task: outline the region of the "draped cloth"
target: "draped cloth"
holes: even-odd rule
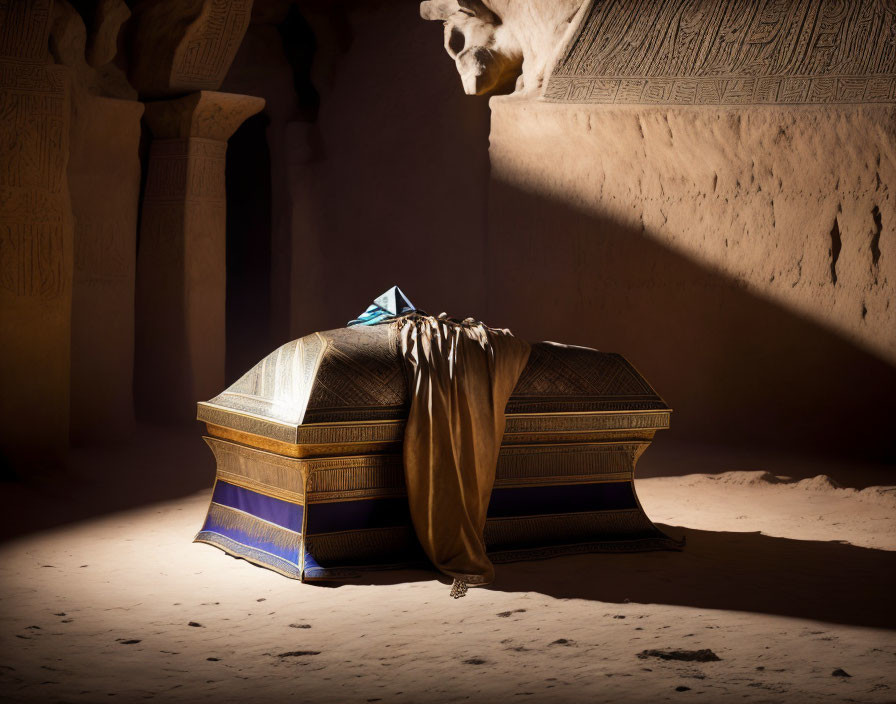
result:
[[[486,553],[483,535],[505,422],[504,408],[529,357],[530,344],[513,336],[509,330],[493,329],[471,319],[461,321],[421,314],[412,314],[396,321],[412,401],[403,444],[405,478],[411,516],[418,540],[434,565],[463,588],[488,584],[494,579],[494,568]]]

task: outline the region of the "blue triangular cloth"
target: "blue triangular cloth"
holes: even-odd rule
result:
[[[347,323],[348,326],[361,325],[373,325],[399,317],[418,310],[405,295],[398,286],[393,286],[378,297],[374,301],[358,318]]]

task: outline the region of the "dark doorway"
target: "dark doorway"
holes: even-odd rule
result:
[[[262,113],[249,118],[229,140],[226,168],[227,215],[226,220],[226,369],[227,385],[231,384],[271,350],[271,259],[272,199],[270,155],[266,134],[269,118]]]

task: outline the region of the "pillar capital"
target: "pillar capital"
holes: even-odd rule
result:
[[[199,91],[177,99],[151,102],[146,103],[144,119],[155,139],[202,138],[225,142],[247,118],[261,111],[265,104],[265,100],[259,97],[211,91]]]

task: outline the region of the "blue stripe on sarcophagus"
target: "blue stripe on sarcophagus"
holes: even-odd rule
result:
[[[302,527],[302,506],[221,481],[217,481],[213,494],[212,502],[242,511],[300,534]]]
[[[390,497],[384,498],[311,504],[308,508],[308,522],[306,528],[308,534],[330,533],[351,530],[380,528],[410,525],[410,516],[407,497]]]
[[[213,544],[229,553],[266,566],[291,576],[298,577],[303,507],[218,480],[215,487],[206,521],[196,539],[200,541]]]
[[[635,509],[637,505],[631,481],[621,482],[520,487],[495,489],[492,493],[488,511],[488,518],[497,518],[517,516],[555,514],[596,511]]]
[[[653,536],[655,531],[638,506],[631,481],[620,482],[500,488],[493,491],[489,507],[485,538],[489,549],[503,550],[529,544],[534,546],[586,542],[598,540],[614,541],[637,539]],[[339,578],[338,567],[420,561],[425,559],[413,531],[406,497],[383,498],[311,504],[307,507],[305,579]]]

